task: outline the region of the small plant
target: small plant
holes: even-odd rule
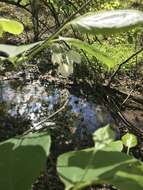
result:
[[[57,166],[57,170],[61,180],[62,180],[65,185],[65,190],[79,190],[90,185],[104,183],[111,184],[122,190],[130,189],[131,190],[141,190],[143,187],[142,177],[143,173],[143,163],[132,157],[121,152],[123,148],[123,144],[122,141],[114,141],[115,133],[107,126],[97,130],[93,135],[93,139],[95,143],[95,147],[81,150],[79,151],[74,151],[63,154],[58,158]]]
[[[129,155],[130,148],[135,147],[137,144],[137,137],[134,135],[130,133],[125,134],[122,138],[122,140],[123,144],[127,147],[127,155]]]

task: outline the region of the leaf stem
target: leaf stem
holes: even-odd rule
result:
[[[127,150],[127,155],[129,155],[130,147],[128,145]]]

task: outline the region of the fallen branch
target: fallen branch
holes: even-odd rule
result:
[[[132,93],[134,90],[132,89],[125,99],[122,103],[121,105],[125,104],[130,97]]]

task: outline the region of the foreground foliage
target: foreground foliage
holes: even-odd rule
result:
[[[72,189],[77,190],[92,184],[103,183],[109,183],[122,190],[130,189],[133,190],[141,190],[143,187],[143,164],[138,160],[122,152],[123,144],[128,147],[128,154],[131,147],[135,146],[137,143],[135,137],[130,135],[123,137],[123,141],[115,141],[115,135],[108,125],[107,127],[97,130],[92,137],[95,142],[95,147],[79,151],[69,152],[59,156],[57,164],[57,171],[67,190]],[[71,48],[74,47],[79,50],[84,50],[87,54],[89,56],[95,57],[110,69],[117,65],[115,64],[111,58],[99,49],[79,40],[76,38],[65,38],[63,37],[57,38],[61,31],[67,28],[73,27],[84,33],[101,34],[111,34],[116,32],[125,31],[137,26],[143,25],[143,13],[139,11],[129,10],[116,10],[112,11],[109,11],[98,13],[87,14],[80,17],[74,18],[75,15],[54,33],[48,38],[43,41],[25,46],[16,47],[14,46],[1,45],[0,50],[8,54],[8,58],[5,58],[15,63],[20,64],[33,58],[38,53],[56,43],[66,42]],[[36,177],[39,175],[41,170],[44,170],[46,159],[49,154],[50,142],[50,138],[49,134],[43,133],[34,133],[26,136],[16,137],[0,144],[0,151],[1,155],[0,160],[0,184],[3,190],[28,190]],[[7,32],[15,34],[22,32],[22,26],[12,21],[5,23],[1,20],[0,25],[0,33]],[[10,30],[12,24],[17,24],[16,30]],[[10,50],[10,54],[7,50],[8,47]]]
[[[31,185],[38,176],[40,175],[41,171],[45,170],[47,157],[49,154],[51,141],[48,133],[36,133],[34,134],[29,134],[25,136],[20,137],[16,137],[0,143],[0,155],[1,153],[0,160],[0,185],[1,189],[6,190],[26,190],[30,189]]]
[[[59,176],[66,186],[66,190],[73,189],[77,190],[90,185],[104,183],[111,184],[122,190],[130,189],[133,190],[139,190],[143,188],[142,178],[143,172],[143,164],[139,161],[131,156],[126,155],[126,154],[121,152],[123,147],[122,141],[115,141],[114,143],[113,133],[109,126],[103,128],[98,130],[94,133],[93,138],[95,142],[95,147],[78,151],[69,152],[62,155],[58,158],[57,168]]]

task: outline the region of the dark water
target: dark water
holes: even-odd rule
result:
[[[31,126],[38,128],[42,126],[37,125],[46,118],[60,109],[67,99],[69,100],[65,108],[57,114],[61,115],[62,118],[64,118],[63,123],[67,123],[70,127],[77,130],[81,138],[84,129],[90,134],[100,127],[104,126],[105,124],[113,122],[111,115],[107,111],[105,107],[101,105],[96,105],[95,103],[89,102],[85,99],[79,98],[69,93],[68,90],[55,88],[50,86],[48,87],[43,86],[39,81],[30,82],[26,84],[22,84],[22,83],[15,80],[11,81],[5,81],[1,82],[0,89],[1,115],[4,114],[16,119],[17,118],[23,118],[27,119],[31,121]],[[45,122],[47,126],[52,126],[56,125],[56,114],[51,120]]]

